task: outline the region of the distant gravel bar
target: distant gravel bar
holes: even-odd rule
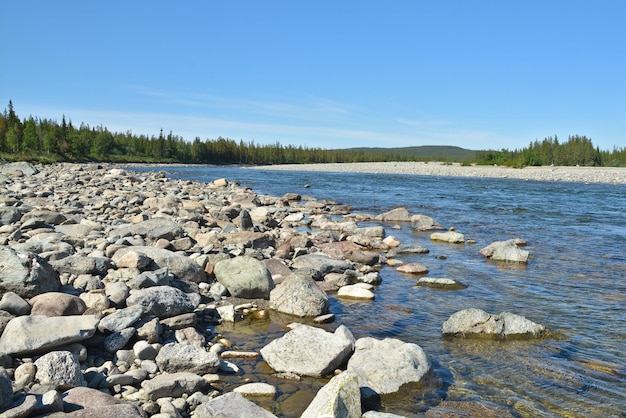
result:
[[[299,171],[332,172],[398,174],[475,177],[488,178],[508,178],[537,181],[559,181],[593,183],[626,184],[626,168],[620,167],[590,167],[556,166],[525,167],[520,169],[500,166],[463,166],[459,163],[423,162],[364,162],[360,163],[331,163],[309,164],[274,165],[254,166],[253,169]]]

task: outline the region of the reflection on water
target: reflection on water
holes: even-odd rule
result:
[[[355,212],[378,214],[397,206],[407,206],[412,213],[428,215],[475,240],[476,244],[449,245],[429,241],[429,233],[415,233],[407,224],[396,230],[385,224],[387,233],[397,236],[403,243],[427,246],[430,254],[401,256],[404,261],[424,263],[429,269],[429,277],[448,277],[469,285],[465,290],[447,291],[415,286],[416,279],[403,276],[387,266],[381,270],[382,283],[376,290],[375,302],[345,302],[331,296],[331,311],[337,315],[337,322],[323,326],[331,331],[343,323],[357,336],[393,337],[422,346],[433,364],[433,371],[425,382],[381,399],[383,411],[421,417],[426,410],[444,401],[477,401],[496,405],[519,417],[620,417],[626,409],[626,330],[626,186],[570,183],[545,183],[505,180],[384,175],[256,171],[231,168],[168,168],[172,177],[205,181],[226,177],[263,194],[279,196],[291,191],[334,200],[353,206]],[[509,310],[548,327],[551,337],[533,341],[500,341],[476,339],[443,339],[440,326],[453,312],[473,306],[495,314]],[[306,378],[298,382],[277,380],[261,359],[241,361],[245,373],[225,379],[224,385],[237,385],[247,381],[266,381],[278,387],[277,399],[264,405],[284,417],[298,416],[325,380]],[[285,325],[292,320],[272,314],[269,319],[216,328],[244,350],[257,350],[286,332]],[[532,260],[525,267],[485,261],[477,251],[491,242],[516,237],[527,239]]]

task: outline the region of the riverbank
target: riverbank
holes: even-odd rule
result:
[[[525,167],[521,169],[497,166],[464,166],[458,163],[424,162],[362,162],[360,163],[328,163],[261,166],[253,167],[254,169],[303,171],[367,173],[439,176],[453,176],[491,178],[507,178],[531,181],[566,181],[571,182],[594,183],[626,184],[626,167],[587,167],[553,166]]]

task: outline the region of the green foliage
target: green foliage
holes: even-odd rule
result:
[[[426,161],[461,162],[464,166],[473,163],[519,167],[534,165],[557,165],[626,166],[626,148],[615,148],[610,152],[594,148],[590,139],[584,136],[573,136],[561,144],[556,137],[547,137],[542,142],[532,141],[526,149],[510,151],[505,149],[499,150],[474,151],[452,146],[423,146],[396,148],[374,148],[324,149],[290,145],[285,146],[278,143],[263,145],[220,137],[213,140],[201,140],[198,136],[191,142],[170,132],[166,136],[161,128],[157,137],[140,134],[111,132],[104,126],[92,127],[83,123],[77,128],[63,116],[60,124],[52,120],[30,117],[21,121],[13,109],[13,105],[10,100],[8,107],[0,116],[0,157],[9,160],[26,160],[40,162],[71,161],[86,161],[139,162],[152,163],[167,162],[213,164],[242,164],[246,165],[269,164],[280,164],[406,161]]]

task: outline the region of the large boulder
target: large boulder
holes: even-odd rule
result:
[[[325,385],[321,388],[307,408],[302,414],[300,418],[334,417],[361,418],[361,396],[359,384],[359,376],[355,373],[351,371],[345,371],[334,377]]]
[[[31,164],[27,162],[15,162],[11,163],[0,165],[0,173],[4,174],[17,171],[21,172],[25,176],[30,176],[39,173],[39,170]]]
[[[186,293],[176,288],[169,286],[156,286],[133,291],[126,301],[127,306],[139,305],[143,307],[144,314],[151,314],[161,318],[167,318],[182,314],[191,312],[199,305],[201,297],[196,293]]]
[[[206,276],[202,267],[193,260],[183,255],[168,250],[155,247],[145,246],[133,246],[120,249],[113,255],[112,260],[116,263],[128,252],[133,251],[139,254],[145,255],[153,260],[156,268],[163,268],[167,267],[170,272],[177,278],[184,281],[195,283],[199,283],[205,280]]]
[[[545,331],[545,327],[535,323],[521,316],[508,312],[504,312],[497,315],[492,315],[480,309],[471,308],[459,311],[450,316],[451,317],[442,324],[442,334],[445,336],[463,337],[473,335],[484,335],[500,337],[502,338],[512,336],[526,336],[537,337],[542,335]]]
[[[64,390],[79,386],[87,386],[81,371],[80,364],[74,355],[68,351],[53,351],[42,356],[35,361],[35,365],[37,370],[35,378],[41,385],[52,385],[55,389]]]
[[[479,251],[482,255],[494,261],[498,261],[518,263],[528,263],[529,252],[518,247],[521,245],[526,245],[524,241],[520,241],[516,239],[510,239],[512,240],[501,241],[497,241],[483,248]],[[523,242],[523,244],[519,243]]]
[[[431,217],[424,215],[419,214],[417,215],[413,215],[411,218],[412,229],[418,231],[438,230],[445,229],[440,223],[436,221]]]
[[[0,352],[17,356],[30,353],[43,351],[85,340],[92,337],[96,330],[99,320],[98,316],[90,315],[80,316],[59,316],[55,317],[37,316],[23,316],[12,319],[7,325],[0,338]]]
[[[395,392],[404,384],[412,382],[419,382],[432,366],[422,348],[418,345],[391,338],[380,340],[369,337],[357,339],[355,346],[355,351],[349,361],[347,370],[357,373],[360,377],[360,386],[372,388],[377,394],[387,394]]]
[[[226,287],[233,297],[250,298],[269,299],[270,295],[270,291],[274,288],[274,283],[269,271],[262,262],[254,258],[246,256],[242,256],[223,260],[216,263],[214,273],[217,281]]]
[[[261,355],[271,368],[278,372],[289,372],[301,375],[318,377],[328,374],[344,363],[352,353],[354,345],[354,338],[349,330],[344,326],[340,326],[333,334],[322,329],[306,325],[299,325],[284,336],[273,341],[261,349]]]
[[[20,220],[24,213],[23,209],[16,207],[8,206],[0,207],[0,226],[4,225],[8,225],[12,224],[17,221]]]
[[[167,373],[189,372],[201,375],[211,373],[215,373],[219,368],[220,364],[220,360],[217,354],[202,349],[189,344],[171,343],[162,347],[156,357],[156,362],[160,370]]]
[[[411,222],[411,217],[410,213],[407,208],[403,207],[399,207],[388,211],[376,216],[374,220],[385,222]]]
[[[280,284],[270,292],[270,308],[285,313],[301,317],[314,316],[318,316],[329,312],[329,300],[326,294],[311,277],[306,274],[297,272],[289,276]]]
[[[24,298],[29,298],[45,292],[55,291],[59,289],[61,285],[58,274],[47,261],[32,253],[11,248],[7,246],[0,246],[0,293],[11,291]]]

